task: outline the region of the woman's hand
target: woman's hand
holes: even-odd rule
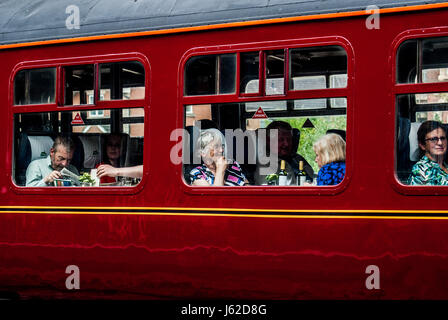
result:
[[[110,165],[104,164],[105,165],[100,165],[97,169],[97,177],[101,178],[101,177],[105,176],[114,177],[118,176],[118,169]]]
[[[217,158],[215,163],[216,167],[216,172],[225,172],[228,166],[228,162],[226,158],[223,156],[221,156]]]
[[[223,186],[224,184],[224,178],[225,172],[228,166],[228,162],[226,158],[223,156],[218,156],[215,162],[216,169],[214,185],[217,186]]]

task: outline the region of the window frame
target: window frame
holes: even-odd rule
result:
[[[352,103],[354,95],[354,69],[355,59],[353,47],[346,38],[338,36],[324,37],[263,42],[264,43],[249,43],[207,47],[193,48],[187,51],[183,56],[179,64],[179,81],[180,85],[178,91],[178,109],[177,128],[184,128],[184,106],[189,105],[224,103],[238,103],[319,98],[347,98],[346,120],[347,124],[346,171],[345,178],[340,184],[332,186],[309,186],[305,187],[295,186],[235,186],[203,187],[188,185],[183,178],[183,162],[177,166],[180,171],[179,178],[184,192],[197,195],[202,194],[216,195],[223,194],[259,195],[261,191],[265,195],[333,195],[338,194],[345,190],[350,182],[353,169],[353,152],[354,138],[351,133],[353,129],[353,110]],[[332,45],[342,46],[347,55],[347,86],[343,88],[333,88],[291,91],[286,85],[289,80],[289,54],[286,54],[284,75],[285,85],[284,93],[279,95],[265,95],[264,77],[265,71],[264,52],[268,50],[276,50],[306,47],[319,47]],[[187,61],[192,57],[201,55],[224,54],[226,53],[237,53],[236,84],[237,91],[233,94],[190,96],[184,96],[184,68]],[[259,86],[259,93],[240,94],[240,52],[260,51]]]
[[[393,106],[393,112],[394,116],[391,125],[394,128],[393,143],[390,148],[392,163],[387,169],[391,184],[396,191],[405,195],[448,195],[448,186],[417,186],[402,184],[397,175],[397,164],[398,130],[397,126],[398,108],[398,95],[448,92],[448,82],[440,82],[426,83],[422,82],[412,83],[398,83],[397,66],[398,50],[403,43],[408,40],[444,37],[448,37],[448,27],[436,27],[434,28],[423,28],[403,31],[393,40],[390,51],[389,59],[391,74],[390,80],[391,82],[391,106]]]
[[[77,111],[81,112],[99,110],[105,110],[139,108],[144,108],[144,124],[147,124],[150,115],[150,102],[151,98],[149,88],[151,71],[149,62],[146,56],[137,52],[132,53],[79,57],[34,61],[27,61],[17,64],[12,70],[9,81],[9,107],[8,109],[9,119],[14,119],[15,114],[50,112]],[[145,99],[100,101],[98,98],[100,93],[98,88],[99,78],[99,64],[104,63],[125,62],[128,61],[137,61],[141,63],[145,70]],[[5,164],[8,171],[8,179],[12,190],[18,194],[26,194],[73,195],[86,194],[86,188],[88,188],[90,194],[135,194],[141,191],[147,182],[149,173],[149,160],[145,153],[145,147],[143,153],[143,176],[139,184],[135,186],[100,187],[32,187],[20,186],[15,183],[13,171],[15,164],[15,125],[12,120],[12,125],[8,131],[7,137],[8,141],[8,149],[11,152],[10,163]],[[56,83],[55,102],[48,104],[40,104],[18,105],[14,105],[14,79],[18,72],[25,69],[44,68],[47,67],[56,67]],[[63,68],[68,66],[85,65],[88,64],[94,64],[94,99],[93,104],[67,105],[64,104],[64,88],[65,82]],[[148,124],[144,130],[144,140],[149,139]]]

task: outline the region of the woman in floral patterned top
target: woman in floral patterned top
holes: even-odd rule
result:
[[[237,162],[226,159],[224,155],[225,149],[225,141],[224,137],[220,131],[216,129],[208,129],[202,131],[198,140],[196,149],[200,154],[204,163],[203,165],[195,168],[190,171],[190,181],[192,185],[199,186],[242,186],[248,183],[246,178]]]
[[[448,185],[448,171],[447,166],[444,161],[447,150],[446,128],[440,122],[434,121],[425,121],[419,128],[417,133],[418,143],[421,150],[424,155],[413,167],[408,182],[411,185]]]
[[[332,133],[331,134],[327,134],[320,138],[313,146],[316,156],[315,160],[320,168],[317,178],[317,185],[335,185],[340,183],[344,179],[345,173],[345,164],[346,146],[345,142],[340,135]]]

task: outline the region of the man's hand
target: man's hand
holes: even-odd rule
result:
[[[60,179],[62,178],[62,174],[59,171],[55,170],[48,175],[48,176],[44,178],[44,182],[47,184],[51,184],[56,179]]]

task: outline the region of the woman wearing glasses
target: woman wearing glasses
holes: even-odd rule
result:
[[[447,145],[446,130],[443,124],[437,121],[425,121],[419,128],[417,134],[420,150],[423,156],[413,167],[408,183],[411,185],[448,185],[448,171],[446,163],[444,161],[447,150]]]
[[[198,139],[196,149],[199,153],[204,163],[202,166],[199,166],[191,170],[190,175],[190,181],[192,185],[201,186],[242,186],[248,183],[246,178],[237,162],[229,160],[225,158],[225,141],[224,137],[220,131],[216,129],[208,129],[202,131]]]

